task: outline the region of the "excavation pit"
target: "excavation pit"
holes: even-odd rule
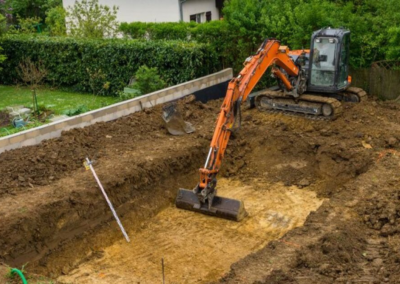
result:
[[[164,258],[166,283],[208,283],[214,281],[234,283],[272,282],[275,278],[294,279],[300,283],[309,283],[310,277],[320,283],[330,282],[340,270],[341,279],[355,280],[363,273],[372,279],[385,280],[363,271],[376,252],[366,244],[386,243],[381,249],[395,248],[397,236],[392,234],[390,243],[371,235],[392,233],[382,224],[382,232],[365,231],[380,224],[372,213],[375,207],[386,208],[369,199],[374,198],[388,203],[398,182],[399,154],[400,109],[383,104],[376,106],[369,102],[356,105],[348,104],[342,117],[330,122],[316,121],[273,113],[262,113],[254,109],[244,110],[241,132],[230,140],[218,182],[218,193],[229,198],[243,199],[249,216],[239,223],[176,209],[173,205],[178,188],[193,188],[198,182],[198,168],[204,163],[221,101],[213,101],[206,104],[190,101],[180,103],[182,116],[196,127],[197,131],[189,135],[174,137],[168,134],[160,116],[162,107],[157,107],[116,120],[66,132],[59,138],[46,141],[39,145],[1,153],[0,170],[0,262],[19,269],[23,265],[30,276],[42,275],[63,283],[155,283],[161,281],[161,259]],[[90,172],[85,171],[82,163],[86,156],[95,161],[94,166],[131,239],[131,243],[126,243]],[[396,258],[387,258],[387,268],[395,270]],[[373,121],[371,114],[379,111],[380,115]],[[380,191],[385,191],[385,200],[380,198]],[[394,250],[384,255],[397,255]],[[363,225],[364,219],[369,221],[368,226]],[[391,279],[396,279],[396,273],[392,273]]]
[[[228,196],[244,200],[249,216],[241,222],[235,222],[206,216],[183,210],[170,206],[159,213],[154,217],[144,222],[142,231],[129,230],[132,241],[128,244],[123,239],[103,249],[100,256],[88,262],[83,263],[66,275],[58,278],[62,283],[158,283],[161,278],[161,259],[164,258],[166,283],[208,283],[212,281],[217,281],[220,277],[229,272],[229,266],[247,255],[260,249],[270,241],[279,238],[294,227],[301,226],[310,212],[316,210],[321,204],[323,200],[317,198],[315,192],[301,190],[294,186],[286,189],[282,184],[269,184],[265,182],[251,182],[244,184],[238,180],[223,179],[219,180],[219,193],[223,196]],[[125,219],[125,223],[129,225],[130,221]]]

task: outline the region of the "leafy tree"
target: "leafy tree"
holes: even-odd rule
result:
[[[49,31],[50,35],[55,36],[61,36],[66,35],[66,23],[65,19],[66,17],[66,13],[65,9],[61,6],[57,6],[53,8],[52,8],[46,12],[46,20],[45,22]]]
[[[99,5],[98,0],[83,0],[80,2],[76,1],[73,7],[68,7],[67,14],[67,30],[75,37],[94,38],[113,37],[118,30],[119,25],[116,19],[117,15],[118,7],[114,6],[111,8],[105,5]]]
[[[18,15],[22,18],[34,17],[38,17],[44,19],[46,15],[46,11],[57,6],[62,6],[62,0],[11,0],[13,1],[7,0],[11,2],[12,12],[15,17]]]
[[[229,29],[232,33],[231,42],[239,49],[235,54],[242,59],[255,50],[264,38],[277,38],[284,44],[289,45],[291,49],[305,48],[309,47],[312,32],[323,27],[348,27],[352,33],[351,38],[351,48],[350,65],[357,67],[368,67],[373,61],[396,57],[396,49],[399,43],[396,39],[396,29],[400,24],[400,1],[394,0],[377,1],[373,0],[227,0],[223,11],[225,15],[224,19],[228,22]],[[237,61],[234,69],[239,70],[239,65]]]
[[[389,39],[389,44],[387,54],[387,59],[396,60],[400,60],[400,27],[392,27],[388,29]]]
[[[4,29],[5,22],[11,22],[12,18],[13,18],[12,15],[13,10],[11,6],[11,1],[9,0],[0,0],[0,16],[2,16],[5,18],[0,17],[0,22],[1,22],[3,27],[2,28]]]

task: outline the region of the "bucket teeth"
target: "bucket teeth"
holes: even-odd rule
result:
[[[212,206],[209,208],[208,204],[199,202],[196,194],[191,190],[183,189],[179,189],[178,194],[176,200],[176,204],[177,208],[183,209],[196,212],[202,213],[208,215],[235,221],[241,221],[247,214],[242,201],[223,197],[218,196],[214,196]]]

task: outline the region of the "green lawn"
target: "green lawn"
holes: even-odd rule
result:
[[[121,101],[116,97],[110,97],[96,96],[89,94],[71,92],[56,90],[45,88],[41,88],[37,90],[37,98],[39,109],[45,108],[54,112],[55,115],[65,114],[69,110],[75,110],[80,107],[86,111],[97,109]],[[28,87],[6,86],[0,85],[0,111],[4,109],[8,106],[18,106],[22,105],[29,108],[33,108],[32,92]],[[18,128],[14,128],[11,123],[7,126],[3,125],[0,129],[0,137],[5,136],[42,125],[47,123],[30,118],[29,123],[24,127]]]
[[[84,105],[90,110],[99,108],[118,102],[120,98],[112,97],[94,96],[94,95],[47,89],[48,88],[42,88],[37,91],[37,98],[39,106],[44,106],[48,109],[52,110],[56,114],[64,114],[64,112],[71,109],[75,109],[79,106]],[[0,110],[1,110],[8,106],[23,105],[32,108],[32,91],[26,87],[6,86],[0,85]]]

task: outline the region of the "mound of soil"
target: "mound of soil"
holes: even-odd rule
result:
[[[400,189],[392,192],[387,192],[380,195],[379,198],[375,198],[366,200],[366,205],[363,213],[364,217],[364,221],[367,226],[372,229],[378,230],[381,235],[385,237],[394,235],[400,232]]]

